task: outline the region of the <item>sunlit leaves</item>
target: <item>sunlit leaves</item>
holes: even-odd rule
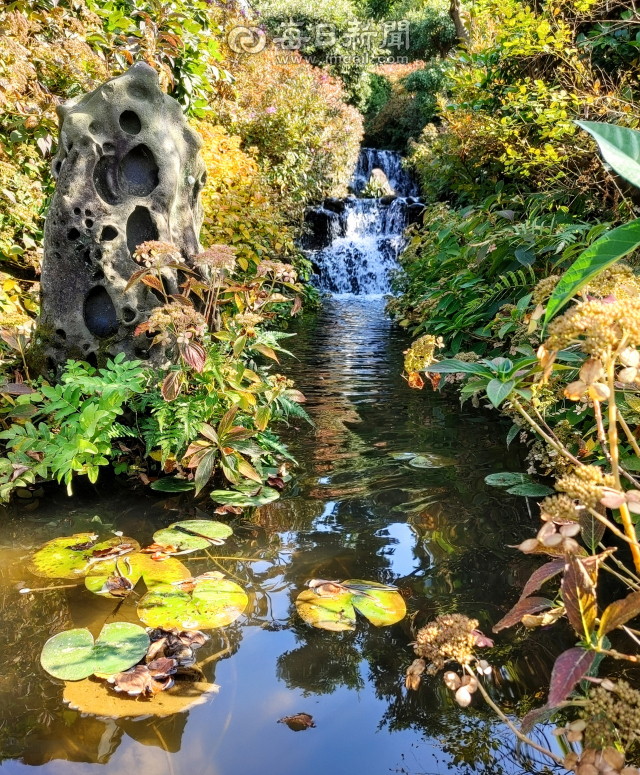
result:
[[[29,570],[37,576],[49,578],[82,579],[101,558],[105,550],[121,547],[126,548],[125,554],[130,554],[139,550],[139,544],[132,539],[117,537],[110,538],[98,543],[96,535],[89,533],[83,533],[54,539],[46,544],[34,554],[29,565]]]
[[[578,635],[589,639],[590,635],[594,628],[597,614],[597,608],[594,583],[589,573],[580,559],[569,555],[561,585],[563,599],[569,621]]]
[[[602,614],[598,631],[598,637],[600,638],[612,630],[625,624],[630,620],[640,614],[640,591],[630,593],[627,597],[616,601],[608,606]]]
[[[640,188],[640,132],[626,127],[602,122],[576,121],[577,125],[590,134],[596,141],[605,160],[617,173],[635,186]]]
[[[157,544],[174,547],[177,552],[193,551],[206,548],[220,544],[233,533],[232,528],[221,522],[210,520],[188,520],[174,523],[167,528],[154,532],[154,540]]]
[[[59,633],[51,638],[45,643],[41,656],[41,664],[46,671],[56,678],[72,681],[80,680],[95,673],[112,674],[125,670],[138,662],[146,653],[150,643],[149,637],[143,628],[132,623],[118,622],[105,625],[95,643],[92,634],[86,629],[75,629]]]
[[[115,588],[116,596],[110,589],[109,581],[113,579],[124,578],[130,583],[130,592],[142,577],[148,589],[162,583],[171,583],[190,577],[190,572],[178,559],[171,557],[165,557],[161,561],[153,559],[150,554],[138,553],[121,559],[99,563],[91,569],[85,578],[85,586],[90,591],[106,597],[124,597],[127,592],[121,593],[119,587]]]
[[[596,655],[595,651],[589,651],[576,647],[563,652],[555,661],[551,676],[548,706],[555,707],[564,701],[573,689],[587,674],[593,665]]]
[[[253,485],[242,485],[233,490],[215,490],[210,493],[211,499],[217,503],[241,507],[260,506],[279,499],[279,493],[273,488],[266,486],[257,487]]]

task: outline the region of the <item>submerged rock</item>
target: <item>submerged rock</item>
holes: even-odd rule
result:
[[[144,63],[137,63],[122,75],[107,82],[91,93],[72,99],[57,108],[60,124],[60,139],[52,170],[57,183],[45,227],[41,317],[30,358],[38,372],[54,370],[71,357],[98,364],[123,351],[129,358],[152,358],[156,363],[166,360],[162,347],[149,351],[150,341],[144,334],[134,338],[134,330],[162,301],[158,294],[141,282],[125,292],[130,277],[139,267],[131,256],[138,245],[153,239],[175,244],[186,259],[200,251],[198,238],[203,218],[200,194],[206,179],[206,170],[200,154],[202,138],[188,125],[178,103],[160,90],[156,71]],[[164,286],[174,293],[179,289],[175,270],[168,270]]]

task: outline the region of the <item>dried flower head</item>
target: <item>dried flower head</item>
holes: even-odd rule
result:
[[[442,669],[449,660],[454,660],[462,664],[468,664],[474,656],[473,651],[478,639],[477,628],[479,624],[477,620],[471,619],[461,614],[447,614],[438,617],[418,631],[414,648],[417,655],[431,661],[427,671],[431,676]]]
[[[133,254],[134,260],[148,268],[155,267],[161,268],[170,264],[179,264],[184,262],[179,250],[174,244],[157,241],[147,241],[137,246]]]
[[[245,313],[236,314],[233,319],[241,326],[248,329],[252,329],[261,322],[265,319],[261,315],[251,312],[243,312]]]
[[[430,334],[426,334],[413,342],[411,346],[405,353],[404,363],[405,369],[408,373],[423,371],[435,361],[435,349],[443,346],[442,337],[436,337]]]
[[[571,498],[577,499],[588,508],[595,508],[605,494],[605,488],[613,488],[615,481],[612,475],[604,474],[601,467],[582,465],[576,467],[569,473],[564,475],[556,484],[556,489],[567,494]]]
[[[582,715],[587,722],[584,734],[586,745],[601,749],[615,744],[618,735],[628,747],[640,734],[640,692],[634,689],[625,681],[620,680],[616,682],[607,681],[592,689]]]
[[[205,269],[216,272],[232,274],[236,268],[235,248],[225,245],[219,244],[215,244],[203,252],[197,255],[193,259],[193,265],[200,269]]]
[[[257,267],[256,273],[258,277],[263,277],[272,276],[275,280],[280,280],[284,282],[295,283],[297,279],[297,273],[292,265],[277,261],[271,260],[263,260]]]
[[[550,521],[558,523],[574,522],[578,520],[578,512],[575,501],[565,493],[559,495],[551,496],[546,498],[540,503],[541,515],[541,519],[545,521]]]
[[[532,298],[532,303],[537,305],[542,303],[551,296],[560,279],[560,275],[551,275],[545,278],[544,278],[538,282],[533,291]]]

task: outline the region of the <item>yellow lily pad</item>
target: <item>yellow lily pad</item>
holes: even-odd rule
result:
[[[138,542],[130,538],[116,536],[94,544],[95,534],[91,533],[81,533],[73,535],[57,538],[50,541],[34,554],[28,567],[31,572],[40,577],[60,579],[76,579],[83,578],[100,560],[93,553],[124,544],[130,544],[132,548],[130,553],[139,551],[140,547]]]
[[[100,563],[90,570],[85,579],[85,585],[90,592],[106,597],[112,597],[111,593],[105,587],[109,579],[120,574],[131,583],[131,591],[142,577],[148,590],[161,584],[170,584],[174,582],[190,578],[191,573],[176,557],[167,557],[161,560],[154,560],[150,554],[144,553],[139,553]],[[127,595],[117,595],[122,597]]]

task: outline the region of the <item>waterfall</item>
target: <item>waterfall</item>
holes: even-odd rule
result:
[[[328,198],[322,206],[311,208],[305,220],[310,231],[303,244],[315,268],[314,282],[319,288],[336,296],[351,295],[377,297],[390,291],[389,272],[397,266],[397,258],[405,245],[404,230],[408,223],[416,220],[423,207],[416,197],[417,185],[402,167],[401,156],[393,151],[373,149],[362,149],[350,188],[357,195],[366,187],[374,169],[383,170],[394,194],[377,198],[362,198],[351,196],[344,199]]]

